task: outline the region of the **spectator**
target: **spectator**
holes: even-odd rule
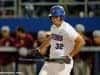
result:
[[[74,75],[91,75],[91,63],[90,65],[91,58],[91,53],[88,54],[88,53],[83,52],[81,53],[77,56],[77,59],[75,59],[75,63],[73,71],[74,73]],[[77,24],[76,26],[76,30],[80,33],[81,37],[82,35],[85,40],[87,44],[88,42],[88,45],[91,44],[91,39],[86,36],[85,33],[85,29],[84,25],[80,24]],[[85,56],[84,57],[84,55],[85,55]]]
[[[30,34],[25,33],[25,30],[23,28],[19,27],[16,32],[16,42],[17,40],[16,45],[18,47],[25,47],[29,49],[33,48],[34,39],[33,38]]]
[[[100,46],[100,30],[95,30],[93,33],[93,37],[94,43],[96,46]]]
[[[14,70],[13,65],[13,60],[14,54],[10,53],[12,54],[5,52],[0,52],[0,72],[14,72],[13,68]],[[0,47],[6,47],[4,48],[9,47],[16,45],[13,43],[15,43],[14,40],[10,35],[10,28],[7,26],[3,26],[1,29],[1,36],[2,36],[0,40]],[[8,73],[7,75],[9,75]]]
[[[100,75],[100,52],[96,51],[95,54],[95,61],[94,70],[94,74],[99,75]],[[93,33],[93,38],[95,47],[96,46],[100,46],[100,30],[95,30]]]
[[[74,75],[91,75],[90,72],[91,74],[90,69],[90,67],[86,62],[81,59],[77,59],[79,60],[75,61],[74,69],[73,72],[74,70]]]
[[[85,28],[83,24],[77,24],[76,27],[75,27],[78,32],[83,36],[85,32]]]
[[[35,14],[34,7],[31,2],[29,3],[28,3],[25,5],[24,12],[23,12],[25,16],[30,18],[31,17],[35,17]]]
[[[38,36],[38,42],[41,43],[43,42],[46,36],[46,32],[44,31],[39,31],[38,34],[37,38]]]
[[[82,11],[80,11],[78,16],[81,18],[84,18],[85,17],[85,13]]]
[[[84,45],[89,46],[93,45],[93,42],[91,37],[87,37],[85,34],[85,29],[84,25],[80,24],[77,24],[75,28],[76,28],[77,32],[81,33],[79,34],[82,35],[85,40],[86,44]]]
[[[33,46],[34,41],[31,35],[26,33],[25,32],[23,28],[19,27],[16,32],[16,38],[17,38],[16,42],[17,40],[16,45],[18,48],[23,48],[23,46],[25,50],[26,49],[30,50],[34,47]],[[19,69],[18,69],[21,73],[22,71],[24,75],[34,75],[35,74],[34,69],[34,67],[32,66],[34,66],[32,62],[23,61],[23,60],[19,62]],[[31,58],[32,59],[34,57],[30,56],[25,55],[27,56],[21,56],[21,54],[19,58],[24,59],[30,59]]]
[[[92,11],[89,12],[89,17],[94,17],[95,15],[96,14]]]

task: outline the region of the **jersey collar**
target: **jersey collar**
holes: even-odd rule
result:
[[[63,21],[60,27],[57,27],[57,26],[53,24],[53,27],[57,29],[62,29],[64,25],[65,21]]]

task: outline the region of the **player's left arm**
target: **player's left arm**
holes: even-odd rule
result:
[[[74,49],[73,47],[71,54],[70,52],[70,56],[74,57],[75,56],[79,53],[82,47],[84,46],[85,42],[82,36],[80,35],[78,35],[75,40],[75,42]]]
[[[85,43],[85,42],[82,36],[70,25],[69,26],[65,28],[68,28],[65,30],[67,34],[67,35],[71,41],[72,40],[74,42],[74,46],[69,55],[73,57],[75,56],[80,52],[81,48]]]

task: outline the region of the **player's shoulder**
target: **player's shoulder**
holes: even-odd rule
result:
[[[63,24],[63,28],[65,31],[69,31],[72,27],[73,28],[70,23],[64,21],[62,24]]]
[[[63,26],[64,28],[68,28],[72,27],[70,23],[63,21]]]
[[[67,22],[62,23],[64,24],[63,27],[64,33],[68,33],[69,34],[73,32],[77,32],[76,31],[72,25]]]

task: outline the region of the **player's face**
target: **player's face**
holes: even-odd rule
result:
[[[56,16],[52,16],[51,19],[54,25],[59,26],[60,26],[62,21],[61,18],[62,17]]]

